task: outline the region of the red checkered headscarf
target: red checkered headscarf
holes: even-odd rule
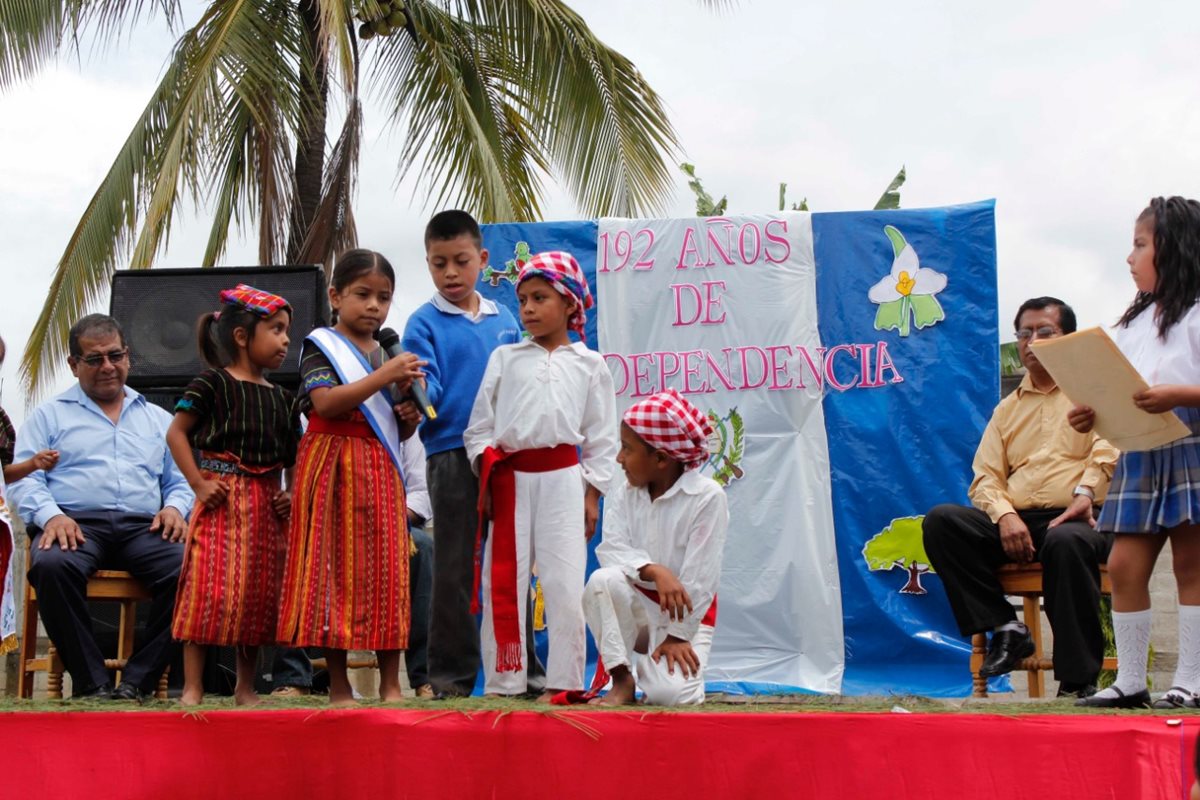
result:
[[[593,307],[594,301],[582,270],[578,262],[570,253],[563,251],[551,251],[537,254],[528,260],[521,269],[516,282],[518,288],[524,280],[535,277],[544,279],[558,292],[565,297],[573,298],[576,302],[576,309],[568,321],[568,327],[577,332],[581,340],[586,341],[584,333],[586,318],[586,309]]]
[[[284,298],[245,284],[239,284],[233,289],[222,290],[219,295],[222,303],[240,307],[263,319],[268,318],[280,310],[285,309],[291,312],[291,306]]]
[[[698,468],[708,460],[710,453],[709,440],[715,432],[709,418],[674,389],[665,389],[631,406],[624,414],[623,421],[629,427],[652,448],[666,452],[670,457],[682,463],[686,470]]]

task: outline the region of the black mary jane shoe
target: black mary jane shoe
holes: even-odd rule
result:
[[[1153,701],[1151,707],[1155,709],[1178,709],[1182,708],[1193,709],[1200,707],[1195,694],[1189,690],[1178,686],[1173,686],[1161,696]]]
[[[1110,688],[1117,693],[1117,697],[1103,697],[1098,694],[1076,700],[1075,705],[1081,707],[1119,709],[1127,709],[1148,708],[1151,704],[1150,692],[1146,689],[1130,694],[1126,694],[1116,687],[1112,685]]]

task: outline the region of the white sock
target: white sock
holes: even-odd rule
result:
[[[1113,627],[1118,660],[1118,674],[1113,686],[1096,694],[1102,697],[1114,697],[1118,696],[1113,687],[1127,695],[1146,690],[1146,667],[1149,648],[1151,628],[1151,610],[1147,609],[1142,611],[1130,612],[1112,612]]]
[[[1194,692],[1200,689],[1200,606],[1179,605],[1178,610],[1178,624],[1179,636],[1177,668],[1172,684]]]

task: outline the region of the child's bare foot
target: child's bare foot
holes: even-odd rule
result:
[[[359,704],[354,697],[352,691],[336,691],[331,687],[329,695],[329,702],[331,707],[338,708],[350,708],[355,707]]]
[[[564,690],[546,688],[537,698],[535,702],[546,704],[550,704],[554,696]]]
[[[403,698],[402,688],[398,685],[394,687],[380,687],[380,700],[385,703],[400,702]]]
[[[185,688],[180,697],[180,703],[185,706],[198,706],[202,701],[203,697],[203,693],[201,689],[191,689]]]
[[[633,704],[635,700],[636,684],[628,668],[617,667],[612,673],[612,684],[608,692],[603,697],[591,699],[588,704],[603,706],[617,706]]]
[[[254,706],[263,703],[263,698],[251,689],[249,690],[235,690],[234,698],[236,706]]]

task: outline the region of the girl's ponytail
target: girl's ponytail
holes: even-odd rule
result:
[[[223,366],[220,349],[216,339],[214,328],[221,312],[207,312],[200,317],[197,324],[197,346],[202,359],[207,366],[215,369]]]

